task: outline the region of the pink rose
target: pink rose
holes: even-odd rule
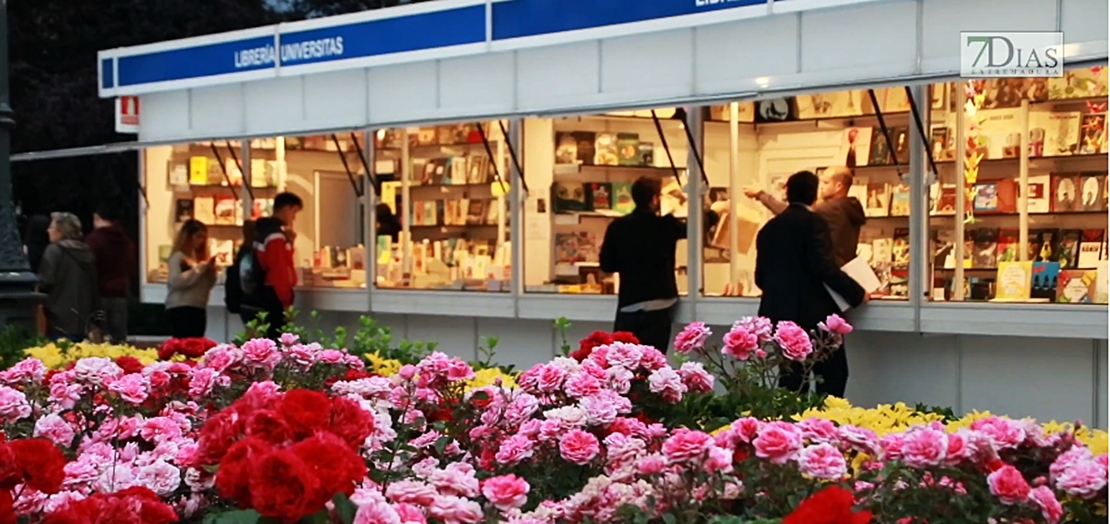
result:
[[[679,428],[664,442],[662,450],[664,455],[670,463],[677,463],[694,460],[701,458],[713,443],[713,439],[709,434],[699,431]]]
[[[588,425],[603,425],[611,423],[616,420],[619,414],[618,406],[612,399],[606,396],[599,394],[584,398],[579,403],[579,407],[585,412]]]
[[[1051,489],[1046,486],[1039,486],[1031,490],[1029,498],[1040,508],[1043,516],[1049,524],[1056,524],[1063,517],[1063,510],[1062,506]]]
[[[12,383],[27,380],[35,382],[41,382],[45,376],[46,368],[44,364],[39,360],[35,358],[27,358],[17,363],[7,370],[0,372],[0,382]]]
[[[901,460],[903,457],[902,451],[906,438],[905,433],[891,433],[886,435],[879,440],[879,446],[882,450],[881,459],[886,461],[893,460]]]
[[[26,398],[26,395],[20,391],[6,386],[0,386],[0,421],[11,423],[31,415],[32,411],[31,407]]]
[[[714,383],[714,377],[707,372],[701,363],[697,362],[685,362],[677,372],[688,391],[700,393],[707,393],[712,392]]]
[[[838,428],[840,438],[851,446],[851,448],[868,455],[874,458],[878,458],[881,453],[879,439],[876,433],[872,430],[851,425],[843,425]]]
[[[241,348],[244,360],[247,364],[268,369],[273,369],[281,359],[281,355],[274,341],[269,339],[259,339],[248,340]]]
[[[148,394],[146,380],[140,373],[131,373],[123,376],[111,382],[108,387],[109,390],[119,395],[122,400],[131,404],[136,405],[140,404],[147,398]]]
[[[649,390],[660,395],[664,401],[671,403],[676,403],[681,401],[683,395],[687,389],[683,383],[680,376],[670,367],[664,367],[652,372],[648,378]]]
[[[772,340],[772,324],[770,320],[764,317],[744,317],[734,323],[734,328],[739,328],[755,335],[760,343],[768,342]]]
[[[661,473],[666,468],[666,459],[662,456],[658,454],[652,454],[641,458],[637,463],[637,472],[644,475],[653,475]]]
[[[1083,498],[1090,498],[1096,496],[1107,484],[1107,469],[1095,460],[1081,460],[1074,463],[1056,477],[1056,487],[1061,490],[1071,495]]]
[[[835,313],[827,317],[825,321],[819,324],[819,328],[830,333],[843,336],[853,332],[853,327],[844,319]]]
[[[597,360],[604,357],[610,367],[621,367],[631,371],[638,368],[643,358],[643,346],[619,342],[597,348],[591,356],[591,360]]]
[[[758,435],[764,424],[762,421],[752,417],[745,417],[735,421],[731,424],[731,428],[735,433],[738,439],[745,443],[751,443]]]
[[[728,449],[720,447],[714,445],[709,447],[706,457],[703,463],[703,467],[706,472],[711,474],[719,472],[724,473],[730,473],[733,469],[733,453]]]
[[[572,429],[565,434],[559,441],[559,448],[562,458],[573,463],[583,465],[588,463],[596,457],[600,451],[598,439],[592,434],[579,429]]]
[[[987,479],[990,490],[1003,504],[1008,505],[1020,504],[1029,498],[1031,489],[1019,470],[1011,465],[1007,464],[988,475]]]
[[[701,350],[704,346],[712,332],[703,322],[694,322],[687,325],[676,337],[674,341],[674,346],[677,353],[682,354],[687,354],[694,351]]]
[[[103,384],[123,374],[123,370],[110,359],[102,357],[91,357],[78,360],[73,369],[77,379],[91,384],[98,385]]]
[[[567,371],[555,365],[542,365],[537,378],[537,387],[541,392],[550,393],[560,390],[567,375]]]
[[[416,376],[417,370],[415,366],[410,364],[406,364],[401,367],[398,374],[402,379],[407,381],[412,379]]]
[[[439,496],[428,509],[430,515],[451,524],[470,524],[479,522],[483,519],[482,509],[478,503],[463,498],[452,496]]]
[[[36,437],[44,437],[64,447],[68,447],[72,445],[75,434],[73,427],[59,415],[52,413],[37,420],[34,427],[33,435]]]
[[[909,432],[902,444],[902,460],[907,464],[913,467],[920,468],[938,466],[945,460],[948,447],[947,435],[941,431],[923,428]]]
[[[798,422],[797,426],[801,431],[804,439],[813,442],[835,444],[839,439],[838,427],[832,422],[828,420],[819,418],[810,418]]]
[[[501,511],[508,511],[522,506],[527,502],[527,498],[530,488],[529,484],[523,479],[511,474],[486,479],[482,485],[482,495]]]
[[[793,425],[785,422],[775,421],[766,424],[760,431],[758,436],[753,442],[757,457],[769,459],[776,464],[783,464],[793,457],[802,447],[802,437],[800,431]]]
[[[299,342],[299,336],[295,334],[291,333],[283,333],[279,339],[280,343],[285,347],[289,347],[294,345]]]
[[[426,518],[422,511],[418,507],[411,504],[401,503],[394,505],[394,508],[401,520],[402,524],[427,524]]]
[[[801,362],[805,360],[812,352],[812,343],[807,332],[796,324],[789,321],[782,321],[777,324],[774,339],[776,343],[780,346],[783,356],[788,359]]]
[[[821,443],[806,447],[799,452],[796,459],[800,470],[805,474],[819,479],[830,480],[837,480],[847,475],[847,463],[840,451],[828,443]]]
[[[723,338],[724,345],[722,349],[723,354],[730,356],[739,360],[746,360],[750,358],[752,352],[759,349],[760,340],[758,334],[748,329],[747,326],[738,321],[734,324],[730,330]]]
[[[1016,448],[1024,441],[1026,436],[1024,430],[1020,424],[1014,421],[994,416],[989,417],[977,420],[972,423],[971,429],[979,431],[989,437],[995,449],[1000,450]]]
[[[242,356],[242,352],[230,345],[219,345],[207,351],[204,356],[203,361],[204,367],[213,369],[218,372],[223,372],[241,360]]]
[[[365,504],[360,505],[352,524],[403,524],[401,518],[391,505],[383,501],[377,500],[372,500]]]
[[[447,363],[446,372],[447,379],[452,382],[472,379],[475,375],[473,369],[465,362],[459,359],[452,359]]]
[[[567,394],[576,398],[583,398],[597,393],[601,388],[601,380],[586,372],[573,373],[568,377],[565,383],[564,388]]]
[[[524,435],[518,434],[510,437],[501,443],[500,447],[496,453],[495,458],[498,463],[510,465],[516,464],[533,456],[533,444],[531,439]]]

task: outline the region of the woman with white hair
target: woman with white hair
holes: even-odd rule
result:
[[[38,270],[39,288],[47,297],[44,308],[47,324],[47,336],[57,339],[65,338],[75,342],[83,341],[97,323],[100,310],[100,299],[97,286],[97,274],[95,258],[89,246],[82,241],[81,223],[77,217],[69,213],[56,212],[51,214],[51,221],[48,232],[51,243],[45,250]]]

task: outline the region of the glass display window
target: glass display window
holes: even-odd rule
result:
[[[641,176],[657,179],[661,190],[659,214],[685,219],[688,215],[687,168],[688,139],[685,130],[685,112],[672,108],[654,109],[548,119],[536,118],[525,119],[523,126],[525,158],[524,173],[532,189],[523,205],[524,293],[615,294],[619,288],[619,274],[607,274],[602,271],[599,257],[607,229],[615,219],[633,212],[632,186]],[[674,248],[676,280],[680,296],[687,293],[687,240],[681,239]]]
[[[932,153],[939,175],[930,188],[930,301],[977,301],[1035,303],[1107,304],[1107,68],[1097,67],[1067,70],[1063,78],[1005,78],[956,82],[932,85],[933,98],[948,101],[934,104],[931,116]]]
[[[174,239],[182,223],[194,218],[207,226],[209,256],[214,256],[220,268],[219,275],[222,284],[224,269],[232,264],[234,255],[244,238],[244,199],[248,192],[244,190],[241,141],[224,141],[200,142],[147,148],[144,152],[145,191],[148,204],[146,215],[144,263],[147,283],[166,283],[168,276],[168,261],[173,250]],[[258,194],[272,199],[277,186],[268,184],[252,189]]]
[[[380,198],[375,210],[375,240],[376,286],[381,289],[450,290],[510,292],[512,258],[509,223],[510,157],[505,135],[509,123],[502,121],[380,130],[375,133],[374,166],[375,178],[380,184]]]
[[[300,197],[305,205],[290,228],[294,233],[294,263],[298,273],[298,286],[306,288],[365,288],[367,279],[366,262],[364,203],[363,195],[366,190],[363,133],[350,131],[321,135],[279,137],[251,140],[250,145],[250,192],[249,218],[254,221],[273,213],[274,196],[278,192],[290,192]]]
[[[709,186],[703,204],[708,212],[703,242],[703,286],[705,296],[759,297],[762,293],[755,284],[756,237],[763,224],[786,207],[785,182],[794,172],[809,171],[821,176],[822,184],[814,210],[841,224],[833,228],[833,256],[841,266],[852,262],[871,269],[879,282],[871,297],[883,300],[907,300],[909,295],[910,253],[910,166],[912,117],[910,95],[903,86],[846,91],[824,92],[755,101],[745,101],[708,107],[704,127],[705,169]]]

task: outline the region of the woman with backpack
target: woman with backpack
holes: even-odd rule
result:
[[[165,303],[167,316],[171,326],[171,336],[175,338],[198,338],[206,336],[206,311],[211,291],[217,280],[217,266],[215,257],[209,255],[207,227],[199,221],[191,219],[183,223],[175,238],[173,250],[168,262],[169,267],[168,292]]]
[[[53,339],[64,338],[74,342],[82,342],[87,338],[99,343],[99,321],[103,316],[100,306],[96,262],[92,251],[82,240],[82,232],[80,220],[74,214],[57,212],[51,214],[51,221],[47,231],[51,244],[44,249],[38,269],[39,290],[48,295],[43,308],[46,320],[46,335]]]

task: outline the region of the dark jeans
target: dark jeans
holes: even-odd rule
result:
[[[848,363],[844,344],[843,344],[824,360],[817,362],[812,369],[814,375],[819,378],[815,392],[844,398],[849,372]],[[809,391],[809,377],[802,375],[803,367],[801,363],[792,362],[790,366],[781,368],[780,373],[779,386],[794,391],[805,393]]]
[[[165,310],[171,327],[171,336],[174,338],[200,338],[205,336],[206,330],[206,312],[205,308],[186,306],[181,306]]]
[[[128,298],[106,297],[101,299],[102,307],[106,315],[106,320],[103,331],[106,336],[111,338],[114,343],[125,343],[127,340],[128,316]]]
[[[616,317],[614,325],[614,331],[621,331],[630,332],[635,335],[641,344],[654,347],[666,354],[671,342],[671,334],[675,305],[665,309],[650,311],[624,312],[618,311]]]

